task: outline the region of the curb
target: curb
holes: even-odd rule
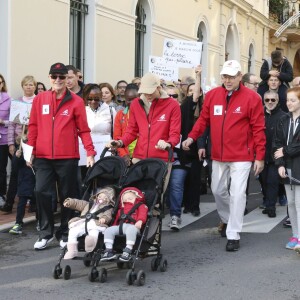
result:
[[[13,227],[15,224],[15,219],[14,221],[6,223],[7,224],[0,225],[0,232],[6,231]],[[36,220],[36,217],[34,216],[30,216],[32,217],[28,217],[23,219],[23,223],[26,224],[30,223]]]

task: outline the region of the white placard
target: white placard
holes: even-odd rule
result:
[[[32,155],[33,148],[32,146],[27,144],[22,141],[22,138],[21,141],[21,145],[23,153],[23,158],[24,156],[25,161],[30,162]]]
[[[149,72],[155,74],[161,78],[168,81],[177,81],[178,79],[178,68],[177,66],[167,65],[164,58],[155,56],[150,56],[149,59]]]
[[[111,136],[109,135],[107,135],[91,134],[92,140],[97,154],[95,157],[95,161],[99,160],[101,154],[107,143],[111,140]],[[87,155],[83,145],[80,138],[79,139],[79,151],[80,155],[79,166],[86,166],[87,160]],[[108,151],[105,156],[109,156],[112,154]]]
[[[202,47],[202,43],[200,42],[182,40],[164,39],[163,57],[166,64],[183,68],[193,68],[200,64],[201,59]]]
[[[29,121],[30,113],[32,105],[32,104],[27,103],[19,100],[16,100],[12,99],[11,102],[10,112],[9,121],[20,124],[27,125],[28,125]]]

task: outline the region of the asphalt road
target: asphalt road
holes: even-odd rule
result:
[[[139,287],[135,285],[128,286],[125,280],[127,269],[121,270],[117,269],[115,264],[108,263],[104,266],[108,268],[108,280],[104,283],[88,281],[89,268],[85,267],[81,261],[72,261],[68,262],[72,269],[72,274],[69,280],[59,279],[55,280],[52,276],[52,270],[56,263],[60,250],[56,241],[43,251],[33,251],[33,245],[37,237],[34,224],[29,224],[24,227],[24,233],[20,236],[12,236],[6,232],[0,233],[0,299],[99,299],[103,300],[110,299],[255,299],[300,299],[299,270],[300,257],[293,251],[285,249],[285,244],[291,234],[291,230],[283,227],[281,221],[268,233],[241,233],[241,247],[238,252],[230,253],[225,251],[226,239],[219,236],[217,229],[219,218],[215,210],[204,217],[183,228],[178,232],[163,231],[162,252],[168,261],[168,272],[151,271],[151,258],[144,259],[136,264],[136,270],[144,270],[146,274],[146,282],[144,286]],[[252,178],[248,206],[250,212],[261,203],[261,195],[256,181]],[[205,195],[200,200],[207,202],[213,201],[212,195]],[[67,264],[62,261],[62,267]]]

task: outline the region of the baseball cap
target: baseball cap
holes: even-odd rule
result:
[[[68,71],[65,65],[59,62],[57,63],[56,63],[52,65],[51,65],[50,69],[49,74],[55,74],[53,73],[62,74],[67,74],[68,72]]]
[[[235,60],[230,60],[225,62],[222,69],[220,73],[220,75],[226,75],[233,76],[237,75],[238,72],[241,72],[241,66],[239,62]]]
[[[141,79],[141,84],[138,93],[143,94],[150,94],[154,93],[155,89],[160,86],[160,78],[154,74],[150,73],[146,73]]]

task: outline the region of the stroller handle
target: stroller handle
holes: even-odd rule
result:
[[[170,163],[172,159],[173,155],[173,151],[172,147],[166,147],[165,150],[168,151],[168,163]]]
[[[111,147],[104,147],[103,151],[101,152],[100,159],[104,158],[105,155],[110,148]]]

